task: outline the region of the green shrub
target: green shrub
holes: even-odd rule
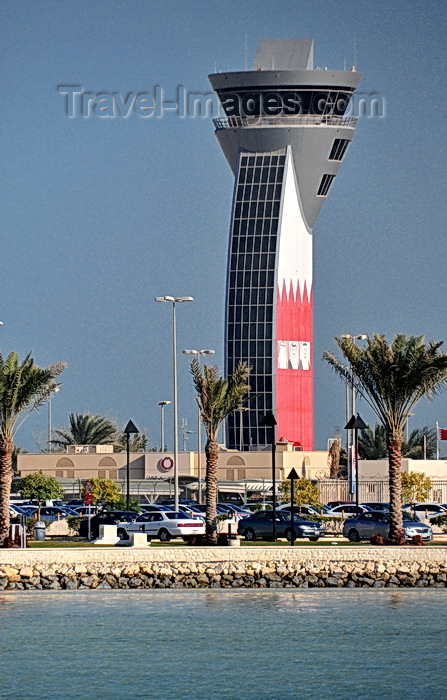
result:
[[[75,530],[78,534],[81,522],[83,518],[79,516],[69,516],[67,519],[67,523],[70,530]]]
[[[430,519],[430,523],[437,526],[441,527],[442,531],[447,533],[447,515],[440,515],[434,517]]]

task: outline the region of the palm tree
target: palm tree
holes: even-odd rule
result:
[[[436,429],[425,427],[412,430],[407,440],[403,437],[402,448],[402,457],[410,459],[424,459],[424,435],[426,438],[426,455],[427,459],[433,459],[436,453]],[[373,433],[371,426],[368,425],[366,429],[360,431],[358,442],[359,458],[370,460],[383,459],[387,457],[386,436],[386,431],[383,425],[376,423]]]
[[[52,444],[62,447],[69,445],[106,444],[114,442],[116,434],[116,427],[111,421],[104,417],[99,415],[70,413],[69,418],[70,425],[54,431],[54,435],[58,436],[51,440]]]
[[[12,352],[4,359],[0,353],[0,547],[4,544],[9,534],[9,506],[12,472],[12,458],[14,447],[14,438],[16,433],[31,412],[36,411],[41,404],[47,401],[58,385],[54,380],[64,369],[66,364],[62,362],[54,363],[43,369],[35,365],[30,352],[20,364],[17,352]]]
[[[376,423],[373,431],[369,425],[364,429],[361,430],[358,438],[358,446],[359,458],[367,460],[374,460],[386,458],[387,454],[386,433],[384,425]]]
[[[206,465],[206,538],[207,544],[217,544],[217,523],[216,519],[218,447],[217,437],[220,424],[239,406],[242,398],[250,389],[247,381],[250,370],[246,363],[240,362],[235,371],[227,380],[219,376],[219,367],[204,365],[202,374],[198,357],[190,363],[190,368],[197,395],[197,399],[201,414],[201,419],[205,429],[207,438],[205,447]]]
[[[396,543],[402,542],[403,537],[401,504],[402,506],[401,466],[403,431],[409,414],[422,397],[434,397],[447,383],[447,354],[439,351],[443,341],[425,343],[424,336],[407,336],[403,334],[396,335],[390,345],[384,335],[373,334],[366,339],[366,347],[360,348],[348,338],[334,338],[352,370],[352,380],[350,369],[343,366],[333,354],[327,351],[322,356],[344,380],[350,382],[376,414],[385,429],[389,468],[390,510],[391,521],[389,539]]]
[[[424,436],[426,440],[426,459],[434,459],[436,455],[437,439],[436,429],[425,426],[422,428],[417,428],[411,431],[408,440],[404,440],[402,450],[403,456],[410,459],[424,459]]]
[[[133,435],[133,437],[129,440],[129,446],[130,452],[146,452],[148,444],[148,437],[144,433]],[[115,439],[114,448],[114,452],[125,452],[127,449],[127,441],[128,437],[126,433],[122,433]],[[157,451],[157,447],[156,449],[152,451]]]

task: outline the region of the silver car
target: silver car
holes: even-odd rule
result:
[[[447,514],[445,508],[442,504],[429,502],[416,502],[414,503],[407,503],[402,506],[402,510],[422,521],[423,520],[438,516]]]
[[[374,535],[382,535],[384,539],[388,538],[390,523],[390,514],[381,512],[365,512],[346,520],[343,526],[343,535],[353,542],[358,542],[362,540],[368,540]],[[420,535],[423,541],[431,541],[433,538],[433,532],[431,527],[413,519],[405,513],[403,513],[403,529],[406,540],[411,541],[414,536]]]
[[[246,541],[253,541],[258,538],[263,539],[271,539],[273,535],[273,511],[270,510],[266,511],[259,511],[246,518],[241,519],[238,524],[238,534],[243,535]],[[295,534],[295,538],[307,538],[311,541],[316,541],[325,534],[324,528],[318,523],[305,520],[294,513],[293,522],[293,527]],[[292,524],[290,512],[284,511],[276,511],[276,525],[275,529],[277,538],[285,538],[290,541],[292,537]]]

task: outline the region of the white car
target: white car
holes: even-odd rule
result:
[[[80,517],[84,517],[86,516],[91,517],[97,514],[98,510],[98,506],[91,506],[84,505],[82,506],[73,506],[72,509],[76,511],[79,515]]]
[[[196,538],[205,535],[205,525],[203,519],[190,517],[184,513],[173,511],[158,511],[154,512],[147,512],[138,516],[133,522],[120,524],[120,531],[124,531],[128,537],[130,533],[137,532],[146,532],[148,541],[157,539],[163,542],[167,542],[174,538],[182,537],[186,542],[193,542]]]
[[[342,504],[344,505],[339,505],[324,512],[323,513],[323,517],[328,518],[349,518],[357,515],[357,508],[356,504]],[[358,509],[360,513],[369,512],[373,509],[359,504]]]
[[[414,503],[407,503],[402,506],[402,510],[408,513],[413,517],[416,516],[420,521],[441,515],[447,515],[447,512],[444,506],[438,503],[430,502],[416,502]]]

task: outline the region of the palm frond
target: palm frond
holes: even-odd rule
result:
[[[3,438],[12,439],[15,434],[31,412],[36,411],[40,405],[46,401],[58,385],[54,380],[66,368],[66,363],[60,362],[52,364],[45,368],[41,368],[35,365],[30,351],[21,363],[16,352],[11,352],[6,359],[0,354],[0,433]]]

